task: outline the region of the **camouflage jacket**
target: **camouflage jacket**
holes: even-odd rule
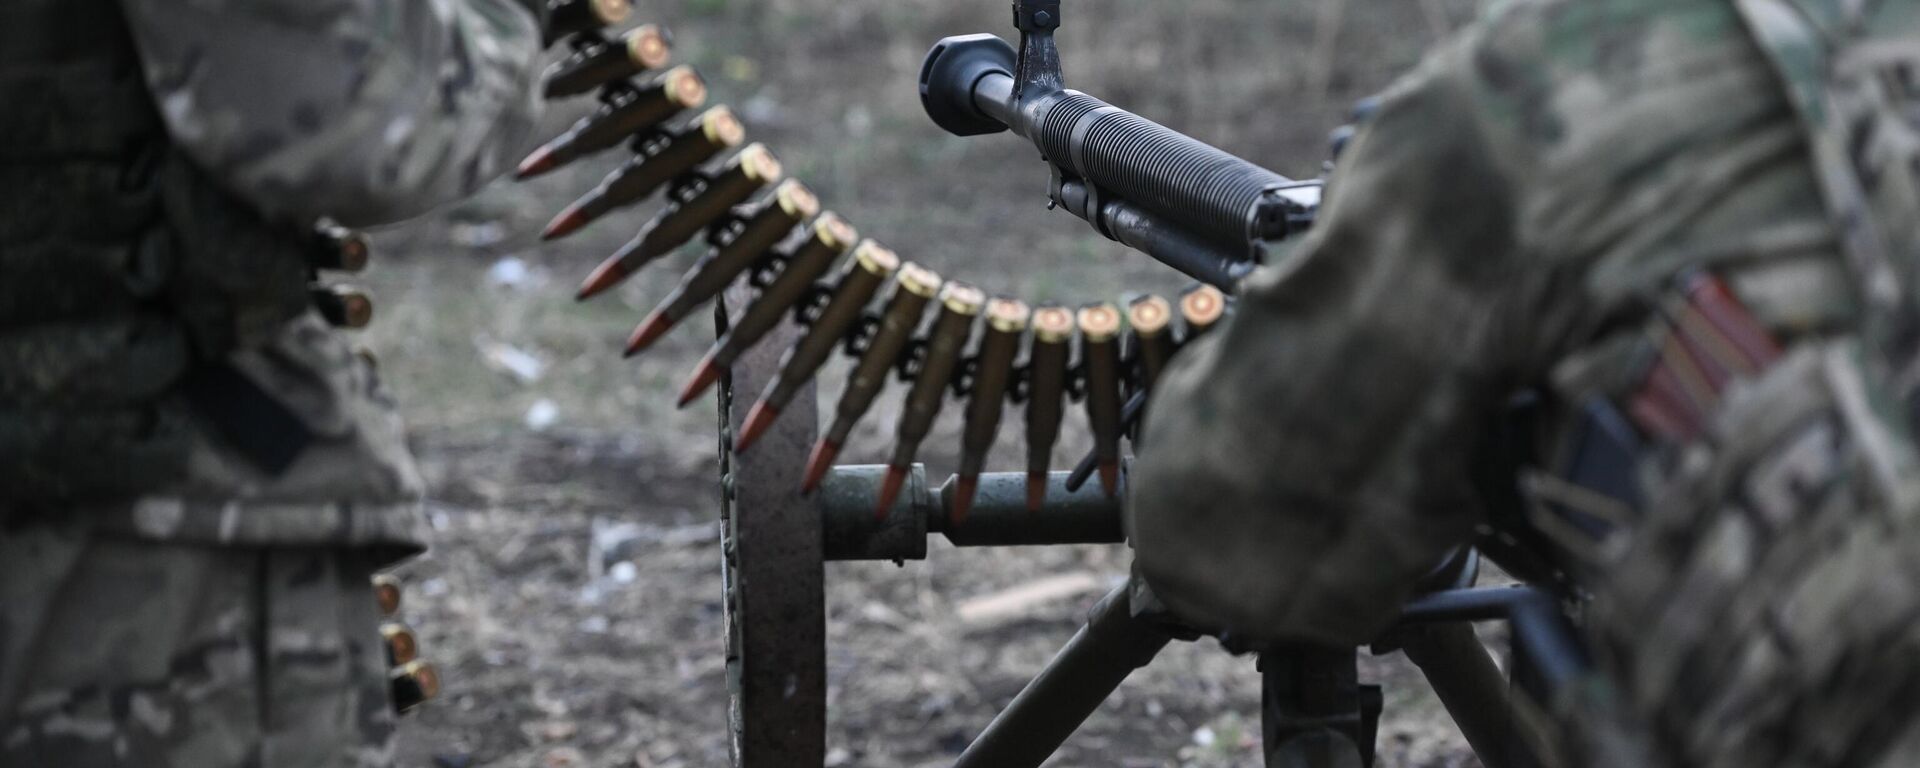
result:
[[[522,147],[537,114],[535,83],[541,50],[540,24],[521,0],[178,2],[140,0],[61,6],[33,0],[9,10],[22,21],[4,37],[35,36],[48,42],[12,46],[0,60],[0,86],[42,94],[46,82],[84,84],[121,77],[132,57],[135,82],[36,98],[0,123],[12,140],[0,157],[0,174],[67,200],[18,199],[0,224],[0,329],[0,456],[13,472],[78,502],[47,510],[45,497],[0,494],[0,517],[72,521],[96,531],[195,543],[420,545],[419,480],[398,419],[369,362],[312,311],[305,311],[303,236],[318,216],[364,225],[404,218],[473,191],[499,174]],[[283,470],[247,460],[209,419],[209,409],[226,411],[227,426],[252,420],[245,403],[225,403],[190,385],[214,368],[261,395],[311,437]],[[147,261],[157,264],[155,286],[139,286],[126,274]],[[63,28],[76,13],[98,30],[82,35]],[[142,124],[95,129],[102,114]],[[119,178],[119,191],[90,181],[103,175]]]
[[[243,199],[275,217],[299,221],[325,215],[353,227],[403,220],[470,193],[504,172],[525,148],[539,112],[537,78],[541,46],[539,25],[522,0],[426,0],[399,4],[372,0],[121,0],[151,88],[172,137],[197,163]]]
[[[1177,360],[1163,380],[1136,466],[1130,510],[1140,567],[1165,601],[1188,621],[1255,641],[1283,637],[1340,643],[1365,642],[1387,625],[1418,579],[1485,521],[1475,458],[1514,391],[1539,387],[1562,412],[1582,393],[1624,394],[1647,319],[1672,298],[1675,277],[1702,268],[1721,276],[1761,324],[1789,345],[1852,338],[1860,324],[1854,284],[1831,227],[1802,128],[1781,81],[1730,0],[1520,0],[1506,2],[1388,91],[1336,166],[1319,223],[1300,249],[1249,278],[1231,324]],[[1753,412],[1781,411],[1810,391],[1778,386]]]

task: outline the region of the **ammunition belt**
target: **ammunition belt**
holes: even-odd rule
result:
[[[798,180],[784,179],[784,167],[763,144],[745,144],[747,131],[730,109],[718,105],[682,121],[680,116],[704,106],[708,92],[699,75],[688,66],[671,66],[670,32],[649,23],[612,38],[596,29],[576,29],[564,37],[571,54],[545,75],[549,98],[596,92],[600,107],[522,161],[519,178],[530,178],[624,143],[634,156],[547,225],[545,239],[563,238],[613,211],[662,194],[667,204],[624,246],[597,267],[578,291],[581,299],[598,295],[705,232],[706,255],[684,276],[678,288],[633,331],[626,353],[637,354],[743,277],[756,294],[706,356],[681,393],[682,406],[699,396],[739,355],[788,318],[807,329],[748,415],[735,448],[746,451],[836,350],[856,362],[831,424],[815,449],[805,483],[811,491],[890,377],[910,386],[886,488],[896,490],[949,393],[967,404],[961,475],[962,516],[1007,404],[1026,405],[1031,506],[1039,506],[1066,401],[1084,404],[1097,444],[1079,477],[1097,470],[1110,493],[1116,488],[1121,438],[1135,429],[1148,391],[1173,352],[1214,326],[1229,309],[1229,298],[1210,286],[1195,286],[1174,301],[1151,295],[1069,309],[994,297],[900,258],[829,211]],[[882,492],[879,510],[892,507],[891,493]],[[832,264],[852,252],[836,275]]]

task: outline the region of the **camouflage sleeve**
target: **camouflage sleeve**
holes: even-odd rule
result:
[[[539,107],[535,85],[541,48],[536,19],[518,0],[122,0],[154,96],[175,140],[203,167],[245,199],[269,214],[297,219],[330,216],[356,227],[400,220],[471,193],[503,171],[529,135]]]
[[[1185,620],[1253,642],[1284,638],[1344,644],[1367,641],[1390,621],[1415,581],[1470,534],[1476,519],[1469,458],[1509,363],[1502,335],[1518,327],[1510,285],[1525,281],[1515,219],[1521,181],[1509,164],[1507,136],[1496,136],[1477,102],[1471,38],[1435,57],[1390,93],[1342,157],[1316,228],[1298,250],[1247,279],[1224,331],[1181,353],[1156,393],[1133,475],[1130,511],[1138,564],[1157,594]]]

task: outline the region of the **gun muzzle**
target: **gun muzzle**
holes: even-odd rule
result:
[[[800,340],[783,357],[780,369],[748,414],[735,447],[736,452],[746,451],[773,422],[806,382],[811,379],[862,316],[866,306],[886,281],[894,276],[901,266],[898,256],[872,239],[859,243],[834,289],[829,302]]]
[[[643,351],[698,307],[717,296],[738,277],[758,263],[795,228],[819,212],[818,198],[799,181],[789,179],[776,188],[770,198],[748,217],[736,236],[715,247],[693,268],[679,287],[635,330],[626,347],[626,355],[631,356]]]
[[[699,396],[718,378],[719,372],[732,365],[738,357],[776,327],[788,312],[808,297],[816,279],[825,274],[835,260],[858,240],[858,232],[836,214],[827,211],[816,218],[810,230],[810,236],[789,255],[778,275],[714,344],[682,390],[678,402],[683,407]]]
[[[1052,452],[1059,435],[1063,416],[1070,349],[1076,323],[1073,312],[1065,307],[1048,306],[1036,309],[1032,315],[1033,341],[1029,356],[1029,394],[1026,412],[1028,455],[1028,508],[1037,512],[1045,499]]]
[[[916,457],[918,449],[929,433],[945,402],[945,394],[971,338],[973,325],[985,306],[986,296],[977,287],[950,281],[942,290],[940,296],[941,308],[932,328],[923,363],[909,391],[896,431],[896,444],[876,509],[876,515],[883,518],[892,507]]]
[[[594,114],[582,119],[565,133],[534,151],[518,167],[518,178],[525,179],[543,174],[582,157],[614,146],[635,134],[652,129],[681,112],[701,106],[707,97],[706,85],[691,67],[681,66],[667,71],[654,81],[637,89],[626,89],[611,95],[608,103]]]
[[[317,226],[309,242],[308,253],[309,263],[313,269],[354,273],[362,272],[370,262],[371,250],[369,242],[364,235],[328,221]]]
[[[392,670],[389,674],[390,690],[395,708],[400,713],[407,713],[439,695],[440,681],[434,667],[425,661],[416,659]]]
[[[647,264],[688,242],[704,228],[720,219],[765,186],[779,181],[783,174],[782,165],[764,145],[755,143],[742,150],[692,198],[670,205],[653,218],[635,238],[598,266],[583,284],[577,298],[583,300],[615,286]]]
[[[1100,476],[1104,490],[1110,496],[1117,492],[1121,429],[1119,342],[1122,329],[1121,312],[1110,302],[1084,307],[1078,314],[1078,326],[1081,336],[1087,379],[1085,404],[1094,438]]]
[[[390,617],[397,615],[402,605],[402,586],[398,578],[388,574],[375,574],[371,579],[371,584],[378,608],[383,616]]]
[[[986,457],[997,437],[1014,371],[1014,363],[1031,316],[1031,309],[1022,302],[1010,299],[994,299],[988,303],[986,327],[977,357],[971,393],[966,412],[961,460],[951,518],[955,526],[964,523],[973,504]]]
[[[380,631],[387,649],[389,667],[398,667],[414,661],[419,658],[419,645],[415,633],[402,622],[390,622],[380,625]]]
[[[809,462],[802,491],[810,494],[831,467],[835,457],[854,427],[870,408],[920,324],[926,308],[941,289],[944,280],[933,271],[914,263],[905,263],[895,276],[896,288],[866,349],[856,364],[836,408],[834,421],[815,447]]]
[[[594,189],[572,204],[553,219],[541,234],[544,241],[563,237],[615,210],[643,201],[669,182],[690,172],[720,153],[739,145],[745,139],[745,129],[729,108],[723,105],[710,109],[677,132],[661,133],[637,142],[637,155],[607,177]]]
[[[618,39],[589,47],[554,65],[544,78],[544,96],[549,99],[563,98],[588,92],[603,85],[619,81],[666,66],[671,60],[670,35],[662,28],[653,24],[646,24],[628,31]]]
[[[632,8],[630,0],[554,0],[548,4],[549,18],[544,43],[549,45],[565,36],[618,25],[630,15]]]
[[[340,285],[315,286],[308,291],[313,304],[322,317],[330,324],[336,327],[351,329],[364,329],[373,319],[374,309],[372,300],[367,294],[356,288]]]

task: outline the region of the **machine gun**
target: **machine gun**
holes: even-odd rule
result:
[[[920,72],[920,95],[931,119],[956,135],[1012,132],[1037,146],[1050,169],[1050,199],[1101,232],[1202,282],[1175,301],[1151,296],[1079,307],[992,296],[902,258],[823,207],[724,106],[681,120],[709,95],[691,68],[669,68],[668,34],[657,26],[617,40],[587,28],[566,37],[575,54],[549,75],[553,95],[597,92],[604,107],[531,156],[521,171],[532,176],[626,143],[633,157],[548,226],[557,239],[664,190],[667,205],[587,280],[580,298],[603,293],[689,241],[706,251],[670,298],[634,331],[628,352],[641,352],[705,302],[714,301],[718,338],[681,393],[682,405],[718,384],[723,578],[733,763],[743,768],[818,766],[826,755],[824,562],[925,560],[931,535],[961,547],[1124,543],[1125,439],[1167,360],[1229,314],[1233,288],[1280,242],[1311,227],[1322,182],[1292,180],[1065,86],[1054,36],[1061,23],[1059,0],[1019,0],[1013,7],[1019,48],[990,35],[953,36],[934,46]],[[1424,672],[1485,765],[1527,767],[1552,747],[1528,738],[1528,702],[1546,701],[1581,674],[1585,663],[1553,584],[1476,590],[1480,555],[1463,549],[1431,573],[1424,597],[1404,608],[1401,623],[1371,645],[1375,653],[1404,651]],[[958,759],[962,768],[1038,767],[1125,678],[1171,642],[1199,637],[1163,608],[1146,585],[1134,580],[1098,603],[1084,628]],[[1263,727],[1269,765],[1370,765],[1382,698],[1356,675],[1356,649],[1290,645],[1244,647],[1222,637],[1235,650],[1259,653],[1265,690]],[[889,466],[834,467],[838,449],[892,378],[910,386]],[[949,395],[966,401],[960,473],[936,487],[913,457]],[[1074,473],[1047,466],[1068,400],[1084,402],[1097,447]],[[983,474],[984,460],[1010,406],[1024,406],[1030,465],[1025,473]],[[824,438],[814,378],[837,349],[855,362]],[[1514,625],[1514,673],[1502,674],[1468,624],[1495,619]],[[1081,487],[1097,471],[1101,490]]]

